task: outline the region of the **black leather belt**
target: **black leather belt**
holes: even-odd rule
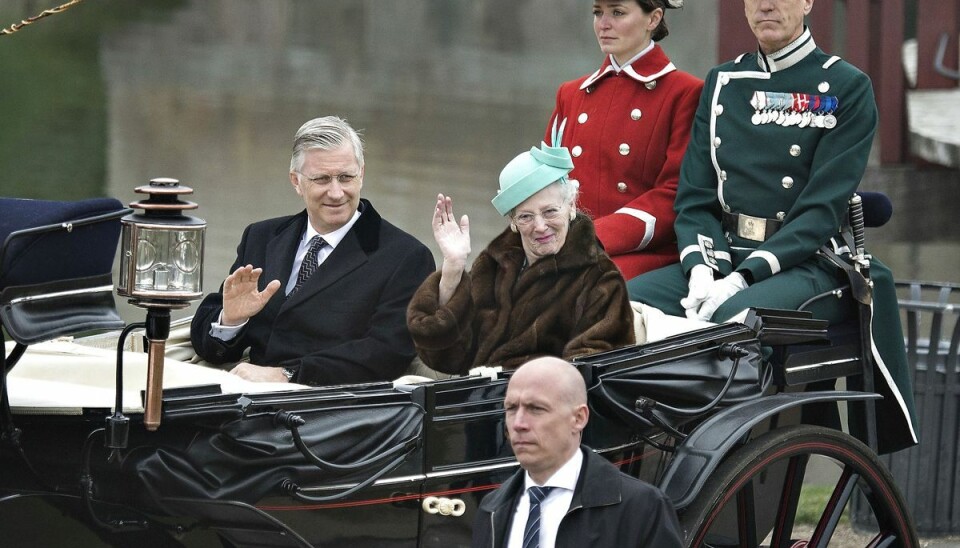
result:
[[[758,242],[762,242],[768,239],[782,226],[783,222],[779,220],[759,217],[755,217],[744,214],[738,214],[722,212],[722,227],[725,232],[735,234],[741,238]]]

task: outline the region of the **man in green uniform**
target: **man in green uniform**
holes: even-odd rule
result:
[[[745,16],[759,43],[759,50],[712,69],[706,79],[681,171],[675,208],[678,215],[675,225],[681,262],[636,278],[628,284],[631,298],[672,314],[723,322],[751,307],[797,309],[811,298],[846,284],[846,273],[818,250],[825,245],[840,253],[844,251],[838,235],[846,223],[847,205],[865,170],[878,119],[871,82],[865,74],[848,63],[819,49],[804,21],[815,0],[744,0]],[[881,451],[896,450],[916,443],[912,397],[892,277],[887,267],[873,260],[870,271],[874,285],[874,317],[883,320],[873,322],[877,390],[885,396],[878,409]],[[851,306],[835,299],[814,308],[815,316],[836,322],[851,314]]]

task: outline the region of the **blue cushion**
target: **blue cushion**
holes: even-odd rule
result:
[[[7,246],[0,263],[0,290],[9,286],[28,285],[111,273],[120,232],[120,221],[117,219],[76,227],[70,232],[60,229],[52,232],[18,237],[6,242],[11,233],[25,229],[76,221],[125,209],[117,199],[99,198],[66,202],[8,198],[0,198],[0,241]]]

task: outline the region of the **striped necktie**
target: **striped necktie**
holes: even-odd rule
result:
[[[290,294],[294,294],[318,268],[318,258],[317,260],[318,251],[326,244],[325,240],[318,235],[314,235],[309,242],[309,247],[300,267],[295,285]]]
[[[540,540],[541,503],[549,494],[553,487],[541,487],[533,486],[528,489],[528,493],[530,505],[528,517],[524,530],[522,548],[539,548]]]

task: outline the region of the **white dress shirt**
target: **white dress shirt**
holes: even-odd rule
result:
[[[290,276],[283,291],[288,295],[296,284],[297,274],[309,248],[309,242],[313,237],[319,235],[327,243],[317,251],[317,263],[319,267],[347,235],[361,215],[358,209],[348,222],[336,230],[326,234],[319,234],[313,227],[311,223],[307,222],[307,228],[299,243],[295,254]],[[212,323],[210,332],[211,336],[224,341],[232,340],[246,324],[246,322],[235,326],[224,326],[220,323],[222,319],[222,311],[217,321]]]
[[[582,466],[583,460],[583,455],[579,447],[572,457],[541,486],[554,488],[541,502],[540,548],[552,548],[555,544],[558,529],[561,521],[569,509]],[[530,509],[529,496],[527,492],[530,487],[537,485],[527,473],[525,473],[524,491],[520,497],[514,514],[508,540],[507,548],[522,548],[523,540],[523,535]]]

